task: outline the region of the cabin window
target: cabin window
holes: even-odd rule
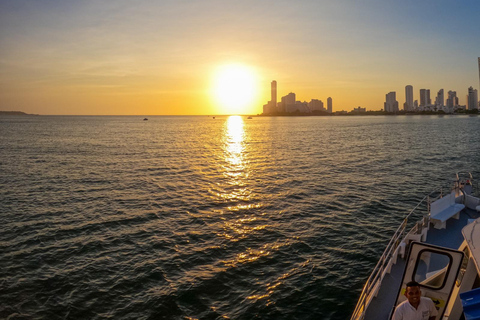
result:
[[[465,274],[469,259],[469,252],[468,247],[466,247],[463,252],[464,252],[464,255],[460,269],[457,277],[456,284],[459,287],[462,281]]]
[[[413,274],[413,280],[421,284],[423,286],[435,290],[441,289],[445,285],[446,277],[451,266],[452,258],[449,254],[428,249],[425,249],[420,251],[415,267],[415,270]]]

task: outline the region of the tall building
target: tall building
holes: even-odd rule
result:
[[[316,99],[312,99],[308,104],[310,111],[325,111],[324,104],[321,100]]]
[[[425,106],[426,102],[426,89],[420,89],[420,105],[418,106]]]
[[[274,79],[271,83],[271,101],[273,106],[276,106],[277,104],[277,83]]]
[[[290,113],[295,112],[306,113],[310,113],[311,111],[308,106],[308,103],[306,102],[296,101],[294,105],[288,105],[287,110],[286,112]]]
[[[399,111],[398,105],[398,101],[396,99],[396,92],[391,92],[387,94],[386,95],[386,101],[384,104],[384,111],[386,112],[395,113]]]
[[[448,91],[448,97],[446,101],[446,104],[448,108],[452,108],[452,109],[458,106],[458,98],[456,95],[456,91]]]
[[[472,87],[469,87],[468,90],[467,100],[467,104],[468,110],[471,110],[478,109],[478,91]]]
[[[413,86],[409,85],[408,84],[405,88],[405,99],[406,101],[404,105],[404,109],[407,113],[408,112],[414,111],[413,98]]]
[[[423,107],[431,105],[430,90],[428,89],[420,89],[420,106]]]
[[[479,73],[479,91],[480,89],[480,57],[478,57],[478,61]],[[480,107],[480,100],[478,106]]]
[[[333,98],[329,97],[327,99],[327,112],[332,113],[333,108],[331,107],[333,107],[332,103],[332,99]]]
[[[268,103],[263,106],[263,113],[266,114],[271,114],[277,112],[277,83],[274,79],[271,83],[271,99]]]
[[[440,89],[437,94],[437,96],[435,102],[435,106],[438,108],[443,108],[445,99],[444,98],[444,89]]]
[[[295,93],[289,93],[288,95],[284,96],[281,98],[281,102],[278,103],[280,112],[292,112],[296,110],[295,107],[296,97]]]
[[[296,98],[296,97],[295,93],[290,92],[289,94],[283,97],[282,96],[282,101],[283,101],[287,104],[295,104]]]

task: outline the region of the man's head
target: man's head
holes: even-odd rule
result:
[[[411,281],[406,284],[406,286],[405,295],[407,299],[412,306],[417,307],[420,301],[421,294],[420,287],[419,283],[415,282],[416,281]]]

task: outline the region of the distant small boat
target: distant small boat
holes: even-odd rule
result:
[[[147,118],[142,119],[145,121],[149,119]]]
[[[250,115],[247,119],[253,119]]]
[[[214,119],[215,119],[215,116],[211,117]]]

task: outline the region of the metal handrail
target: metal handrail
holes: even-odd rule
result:
[[[427,212],[426,216],[428,216],[430,201],[430,195],[438,192],[438,190],[432,192],[424,197],[407,215],[390,240],[383,253],[365,284],[352,316],[350,320],[360,320],[364,319],[368,298],[379,283],[382,281],[385,270],[394,253],[397,249],[400,242],[399,240],[405,236],[405,230],[407,227],[408,220],[423,202],[427,199]],[[418,228],[416,224],[413,228]],[[441,188],[439,193],[442,193]]]
[[[381,282],[383,280],[384,272],[401,242],[400,239],[404,239],[406,235],[405,231],[409,219],[422,203],[427,199],[427,213],[423,215],[422,221],[422,225],[415,224],[409,233],[414,232],[421,233],[424,227],[428,227],[430,210],[430,204],[439,198],[443,197],[443,188],[440,188],[427,195],[408,213],[401,224],[397,229],[393,235],[378,262],[366,282],[351,318],[351,320],[363,320],[365,316],[368,301],[370,296]],[[458,174],[454,186],[454,191],[462,191],[464,199],[466,198],[464,193],[461,189],[460,180]],[[430,200],[430,195],[434,194],[435,192],[438,196]],[[480,195],[479,183],[477,181],[477,191]],[[473,180],[472,175],[468,173],[471,182]],[[418,230],[420,227],[422,230]]]

